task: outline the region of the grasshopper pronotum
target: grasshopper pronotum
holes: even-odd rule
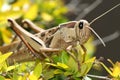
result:
[[[105,46],[104,42],[103,41],[98,35],[90,26],[91,24],[103,16],[108,13],[112,10],[119,6],[120,6],[120,4],[119,4],[115,6],[101,15],[94,19],[89,23],[86,20],[72,21],[64,23],[61,24],[56,27],[52,28],[47,30],[39,29],[34,24],[28,20],[24,20],[23,23],[27,23],[28,27],[29,26],[38,33],[34,35],[26,31],[18,25],[15,21],[16,20],[10,19],[7,20],[11,23],[11,26],[15,33],[19,36],[23,43],[22,42],[22,47],[17,53],[16,51],[17,55],[19,53],[23,53],[21,54],[25,55],[23,54],[25,50],[29,53],[30,51],[34,54],[33,55],[41,59],[42,60],[44,55],[46,57],[49,55],[45,53],[48,52],[46,53],[52,52],[61,51],[61,49],[64,49],[70,51],[68,50],[72,50],[70,49],[75,46],[79,43],[81,46],[85,54],[86,52],[86,50],[84,46],[85,41],[86,43],[89,38],[91,34],[92,31],[100,40],[103,44]],[[16,47],[17,49],[19,45],[17,44],[21,43],[19,42],[20,41],[16,42],[12,44],[11,44],[7,47],[8,46],[2,47],[0,47],[0,51],[5,52],[3,51],[4,49],[2,48],[8,48],[12,46],[13,45],[17,45],[17,47]],[[24,46],[24,43],[27,47],[27,48]],[[29,50],[26,50],[28,47]],[[7,50],[10,51],[12,50]],[[43,54],[40,54],[41,53]]]

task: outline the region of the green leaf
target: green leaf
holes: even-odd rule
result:
[[[2,62],[0,65],[0,69],[2,72],[6,71],[7,67],[7,66],[6,62]]]
[[[14,65],[12,66],[8,66],[6,70],[7,72],[12,70],[18,67],[20,65]]]
[[[85,60],[86,65],[88,68],[85,74],[87,74],[92,67],[93,64],[96,58],[97,57],[92,57],[94,58],[91,58],[86,61]]]
[[[69,71],[73,73],[79,72],[78,71],[78,65],[76,61],[70,56],[67,64],[69,67]]]
[[[0,80],[4,80],[6,79],[2,76],[0,76]]]
[[[48,80],[54,77],[54,70],[48,70],[50,71],[46,71],[42,74],[44,75],[44,80]]]
[[[59,69],[55,69],[57,70],[54,70],[54,74],[59,74],[63,73],[63,71]]]
[[[81,65],[80,69],[81,67],[80,72],[77,73],[76,76],[77,77],[85,76],[90,70],[91,69],[93,64],[95,60],[95,57],[94,57],[90,59],[89,59],[82,64]]]
[[[36,76],[37,80],[40,76],[42,72],[42,64],[40,63],[38,63],[33,72],[33,74]]]
[[[12,80],[18,80],[19,76],[17,75],[17,71],[14,71],[13,75]]]
[[[67,63],[69,58],[67,52],[63,51],[62,50],[61,58],[61,62],[65,64]]]
[[[0,60],[1,58],[0,63],[0,64],[6,60],[11,54],[12,56],[12,52],[7,53],[2,55],[0,55]]]

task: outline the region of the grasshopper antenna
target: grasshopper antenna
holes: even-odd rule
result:
[[[105,47],[106,46],[104,42],[100,36],[90,27],[86,26],[88,28],[96,35],[103,45]]]
[[[105,12],[101,15],[94,19],[90,22],[90,25],[100,18],[102,17],[113,10],[119,6],[120,6],[120,3],[116,5],[110,9]]]
[[[94,19],[89,23],[90,25],[94,23],[94,22],[102,17],[113,10],[119,6],[120,6],[120,3],[116,5],[110,9],[105,12],[101,15]],[[88,27],[98,38],[102,43],[105,47],[106,46],[104,42],[100,36],[90,27]]]

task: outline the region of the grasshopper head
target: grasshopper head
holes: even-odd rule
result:
[[[83,20],[79,20],[81,21],[76,22],[75,27],[76,37],[77,39],[80,43],[81,44],[85,43],[89,38],[91,33],[90,29],[86,27],[89,27],[91,25],[87,22],[89,21]]]
[[[81,20],[77,22],[75,26],[76,38],[79,42],[81,44],[85,43],[89,38],[91,33],[91,31],[95,34],[105,47],[105,43],[104,42],[96,32],[90,27],[90,23],[87,23],[89,22],[85,20]]]

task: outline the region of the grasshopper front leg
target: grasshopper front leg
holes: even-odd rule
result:
[[[83,63],[85,60],[87,49],[83,46],[85,45],[80,45],[84,53],[83,56]]]

